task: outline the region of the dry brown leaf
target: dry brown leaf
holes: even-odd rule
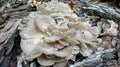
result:
[[[72,0],[69,1],[71,2],[68,3],[70,7],[73,11],[74,13],[75,11],[75,9],[74,4]]]

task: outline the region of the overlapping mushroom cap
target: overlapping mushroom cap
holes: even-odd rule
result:
[[[63,65],[61,64],[57,64],[61,62],[66,62],[62,64],[65,64],[68,60],[72,59],[73,61],[74,59],[78,53],[80,53],[84,56],[88,56],[96,49],[98,44],[100,44],[100,42],[101,40],[97,38],[100,33],[100,31],[99,27],[93,27],[87,22],[85,22],[83,23],[76,14],[74,14],[68,5],[60,2],[47,2],[49,3],[44,3],[37,8],[41,11],[33,12],[31,12],[28,17],[24,18],[23,21],[22,25],[20,26],[21,32],[20,30],[21,40],[21,48],[23,51],[26,57],[26,59],[30,61],[36,58],[41,65],[45,66],[54,65],[55,63],[55,67],[57,65]],[[95,29],[97,30],[94,30]]]

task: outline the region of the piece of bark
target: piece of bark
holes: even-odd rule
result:
[[[102,50],[100,49],[101,50],[97,49],[99,50],[97,51],[93,54],[91,55],[87,58],[81,61],[77,62],[74,64],[70,65],[70,67],[100,67],[105,65],[109,67],[109,66],[114,65],[118,64],[117,63],[117,60],[113,59],[115,58],[115,51],[116,53],[115,49]]]
[[[9,44],[11,45],[9,46],[12,46],[14,44],[14,40],[13,42],[11,41],[9,41],[7,41],[11,39],[10,38],[12,39],[10,40],[13,40],[15,39],[11,37],[13,37],[15,37],[15,33],[17,29],[17,28],[20,24],[22,20],[23,19],[16,19],[11,21],[10,22],[9,20],[8,25],[5,26],[5,28],[2,29],[1,33],[4,33],[2,36],[0,40],[1,43],[0,46],[3,47],[5,44],[8,45],[6,48],[9,48],[10,50],[7,51],[6,52],[7,55],[10,51],[12,49],[10,49],[11,47],[7,47],[10,45]],[[7,26],[11,23],[13,23],[12,27],[10,27],[10,29],[6,31],[6,28],[5,30],[6,26]],[[6,41],[1,41],[1,40],[5,40]],[[6,43],[8,42],[10,42],[8,43]],[[4,32],[4,31],[5,31],[6,32]],[[0,49],[0,51],[1,51],[1,50]],[[1,49],[2,49],[2,48],[1,48]]]
[[[104,48],[104,49],[108,49],[112,48],[112,41],[111,43],[112,37],[108,36],[107,37],[103,37],[102,40],[103,41],[100,46]]]
[[[108,19],[112,20],[111,19],[118,22],[120,21],[120,12],[110,7],[109,7],[102,5],[93,5],[87,2],[80,0],[80,4],[81,2],[82,6],[80,6],[81,11],[85,13],[88,13],[88,15],[92,15],[97,16]]]
[[[115,48],[116,48],[118,60],[118,64],[120,64],[120,39],[117,43]]]
[[[5,23],[5,20],[11,15],[9,13],[5,13],[5,14],[0,13],[0,23],[1,25],[4,21]]]
[[[24,5],[17,7],[19,8],[11,9],[6,10],[7,13],[9,13],[17,11],[27,10],[31,5],[29,4],[25,5]]]
[[[15,19],[13,20],[8,22],[6,26],[1,30],[0,31],[0,35],[2,33],[1,37],[0,38],[0,61],[2,61],[2,59],[1,59],[4,55],[8,55],[11,51],[12,47],[13,47],[15,38],[17,35],[17,29],[20,24],[22,20],[23,19]],[[8,27],[6,27],[7,25]],[[11,26],[9,26],[9,25],[10,25]],[[1,64],[1,63],[0,62],[0,64]]]

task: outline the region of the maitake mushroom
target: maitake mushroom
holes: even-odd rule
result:
[[[82,23],[77,15],[73,13],[73,12],[68,5],[60,2],[52,2],[54,1],[46,3],[41,4],[37,9],[41,11],[31,12],[28,17],[24,18],[23,21],[22,25],[20,27],[21,44],[21,48],[23,51],[25,55],[27,60],[31,61],[36,58],[41,65],[45,66],[54,65],[55,63],[55,66],[60,65],[62,65],[66,63],[66,61],[70,60],[70,59],[74,60],[74,59],[78,53],[80,53],[84,56],[88,56],[96,49],[98,44],[100,44],[100,39],[97,38],[100,33],[100,31],[95,32],[93,27],[87,22]],[[59,64],[61,62],[65,62],[65,63]],[[96,29],[97,31],[97,28]]]

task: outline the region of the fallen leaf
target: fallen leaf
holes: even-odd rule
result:
[[[70,8],[74,11],[72,12],[76,12],[73,1],[71,0],[70,0],[68,4],[69,4]]]

